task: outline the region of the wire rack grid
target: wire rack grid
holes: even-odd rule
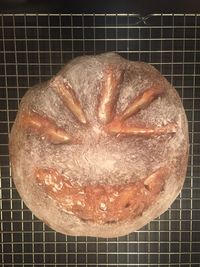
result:
[[[155,14],[144,17],[134,14],[1,14],[0,19],[0,174],[1,221],[0,252],[0,265],[5,266],[124,266],[186,266],[195,267],[200,266],[200,123],[200,14]],[[18,195],[11,178],[8,149],[8,137],[18,109],[20,101],[24,94],[31,86],[48,79],[60,69],[66,62],[75,57],[81,55],[102,53],[106,51],[115,51],[130,60],[139,60],[148,62],[155,66],[176,88],[183,102],[189,122],[190,142],[190,153],[187,174],[183,190],[179,196],[168,211],[135,233],[123,237],[110,239],[65,236],[55,232],[49,228],[34,216],[27,208]]]

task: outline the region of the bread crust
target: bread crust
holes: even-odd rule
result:
[[[13,180],[21,197],[29,209],[39,218],[53,229],[66,235],[107,237],[115,237],[124,235],[137,230],[166,211],[179,194],[183,186],[187,167],[189,142],[188,137],[188,122],[180,98],[175,89],[156,69],[147,63],[129,61],[114,53],[106,53],[96,56],[87,56],[76,58],[64,66],[58,74],[49,81],[30,88],[23,98],[14,124],[10,136],[10,142],[9,146]]]

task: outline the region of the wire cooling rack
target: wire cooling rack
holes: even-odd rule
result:
[[[190,14],[156,14],[143,17],[135,14],[19,14],[0,15],[0,158],[0,164],[1,186],[0,190],[1,206],[0,265],[5,266],[123,266],[188,266],[195,267],[200,266],[200,15]],[[16,115],[20,101],[27,89],[31,86],[49,78],[54,74],[69,60],[79,55],[100,53],[107,51],[116,51],[127,59],[145,61],[154,65],[176,88],[183,102],[189,122],[190,140],[190,154],[186,180],[182,192],[168,211],[139,231],[123,237],[110,239],[65,236],[55,232],[45,225],[30,212],[20,198],[12,182],[8,152],[8,136]]]

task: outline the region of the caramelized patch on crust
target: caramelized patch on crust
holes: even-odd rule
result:
[[[84,186],[74,185],[65,177],[59,174],[55,169],[47,168],[40,168],[35,171],[36,182],[41,186],[48,196],[57,202],[58,206],[67,213],[72,214],[85,221],[89,221],[96,222],[101,224],[110,223],[131,219],[141,215],[155,200],[156,198],[164,188],[165,182],[168,172],[166,168],[160,168],[149,176],[135,182],[121,185],[97,184]]]

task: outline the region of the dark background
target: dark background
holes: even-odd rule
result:
[[[37,12],[36,13],[46,12],[53,13],[115,13],[138,13],[142,15],[145,15],[153,13],[198,13],[200,10],[200,2],[197,0],[159,0],[161,1],[155,0],[150,1],[146,0],[123,0],[119,1],[113,0],[103,0],[99,1],[91,0],[75,0],[71,1],[65,0],[50,1],[46,0],[0,0],[0,12],[13,13],[19,12],[24,13],[30,12],[31,13]]]

